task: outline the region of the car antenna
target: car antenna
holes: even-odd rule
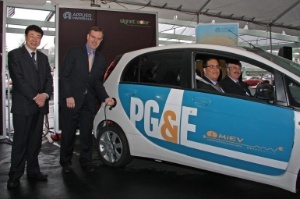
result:
[[[248,44],[255,49],[261,49],[255,46],[251,43],[241,37],[235,33],[233,32],[229,29],[228,30],[228,31],[235,35],[235,36],[239,38]]]

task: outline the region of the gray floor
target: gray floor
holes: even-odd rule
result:
[[[126,167],[120,169],[116,169],[104,166],[98,158],[96,150],[96,145],[93,155],[93,163],[96,168],[95,173],[86,173],[81,170],[78,162],[79,142],[77,138],[73,159],[73,168],[75,172],[69,175],[62,174],[59,164],[59,141],[50,144],[45,136],[42,143],[42,149],[40,155],[40,166],[42,171],[48,174],[48,182],[31,182],[27,180],[25,175],[20,179],[21,184],[18,188],[11,190],[6,189],[10,164],[11,143],[6,139],[1,139],[0,144],[0,199],[12,198],[21,199],[27,198],[34,199],[49,199],[53,198],[58,199],[78,198],[91,199],[95,198],[110,199],[148,199],[156,198],[173,199],[182,198],[221,199],[250,198],[248,199],[264,198],[281,199],[300,198],[300,196],[281,189],[257,183],[194,169],[172,164],[156,162],[152,160],[134,158]],[[49,114],[50,128],[53,128],[53,116]]]
[[[48,174],[48,182],[31,182],[27,180],[25,175],[20,179],[21,184],[18,188],[11,190],[7,190],[6,185],[8,177],[7,175],[9,170],[11,145],[5,141],[1,141],[0,148],[1,152],[0,157],[0,198],[14,198],[18,199],[29,198],[45,199],[56,198],[73,198],[71,199],[82,198],[88,199],[95,198],[113,199],[166,198],[192,198],[205,198],[214,199],[218,198],[222,199],[226,198],[230,199],[237,198],[276,198],[281,199],[300,198],[298,195],[273,187],[253,182],[242,180],[221,175],[179,166],[174,164],[160,163],[151,160],[139,159],[134,159],[125,167],[120,169],[116,169],[104,166],[99,160],[96,153],[93,154],[93,163],[97,170],[93,173],[86,173],[81,170],[79,166],[77,153],[74,154],[72,166],[75,172],[67,175],[61,173],[61,169],[59,165],[59,146],[51,144],[44,137],[42,148],[40,155],[40,166],[42,171]],[[78,152],[79,141],[77,141],[75,152]]]

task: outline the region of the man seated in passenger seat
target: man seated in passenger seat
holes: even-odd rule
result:
[[[217,90],[221,92],[225,92],[224,91],[221,87],[218,82],[218,79],[220,75],[220,64],[218,60],[214,58],[209,58],[203,62],[203,71],[204,75],[201,81],[197,81],[197,88],[206,90],[215,91]],[[203,80],[205,81],[202,81]]]
[[[232,60],[227,63],[227,69],[226,67],[227,72],[227,76],[221,81],[220,82],[221,87],[223,88],[226,93],[228,93],[245,96],[252,96],[247,84],[239,80],[242,73],[241,70],[241,64],[239,61],[235,60]]]

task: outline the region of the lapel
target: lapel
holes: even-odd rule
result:
[[[219,91],[222,92],[224,92],[222,88],[218,82],[217,82],[215,86],[214,83],[208,78],[204,75],[203,78],[204,79],[207,81],[215,88]]]
[[[26,75],[26,79],[30,84],[32,87],[37,89],[38,90],[40,86],[40,78],[39,73],[37,70],[33,60],[31,56],[25,47],[26,46],[22,46],[21,48],[24,62],[23,63],[21,66],[23,67],[23,70],[26,70],[28,75]]]
[[[234,82],[232,79],[227,76],[227,77],[229,80],[230,81],[234,84],[234,88],[235,87],[243,93],[251,96],[251,93],[248,92],[246,87],[245,86],[242,82],[238,81],[238,83]]]
[[[36,53],[37,51],[37,65],[38,71],[37,69],[40,78],[40,82],[42,83],[44,79],[44,74],[43,76],[45,69],[45,63],[44,65],[42,57],[41,55],[41,51],[40,53],[37,49]]]
[[[35,70],[33,71],[37,72],[35,63],[34,62],[32,58],[29,53],[25,47],[26,46],[22,46],[23,56],[27,63],[30,63],[27,65],[30,65],[30,69]]]
[[[94,58],[93,67],[92,65],[92,70],[91,71],[97,70],[96,69],[96,65],[97,67],[99,63],[97,62],[99,62],[98,57],[99,59],[99,54],[96,50],[94,56]]]

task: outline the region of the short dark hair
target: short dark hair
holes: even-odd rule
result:
[[[39,26],[35,25],[31,25],[29,26],[25,29],[25,35],[27,35],[29,31],[31,31],[32,30],[41,34],[42,37],[44,33],[43,31]]]
[[[101,28],[97,26],[92,26],[90,29],[89,33],[91,33],[91,31],[102,32],[104,38],[104,33],[103,28]]]
[[[226,64],[228,68],[229,64],[233,64],[237,65],[241,67],[241,65],[242,65],[240,61],[236,60],[228,60]]]
[[[217,60],[217,61],[220,66],[220,63],[218,59],[216,58],[211,57],[206,59],[203,61],[203,68],[206,68],[207,66],[208,61],[213,60]]]

